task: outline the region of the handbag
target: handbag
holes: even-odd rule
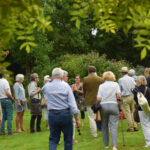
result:
[[[94,113],[98,113],[96,112],[101,109],[101,107],[100,102],[98,102],[94,104],[91,106],[91,110],[92,109]]]
[[[101,115],[100,110],[98,110],[95,115],[95,121],[97,122],[101,122]]]
[[[138,109],[137,105],[135,105],[135,109],[133,115],[134,119],[137,123],[140,122],[139,113],[138,114]]]
[[[145,97],[147,90],[147,86],[145,89],[144,95],[140,92],[137,93],[138,102],[143,111],[147,113],[150,113],[150,109],[147,99]]]

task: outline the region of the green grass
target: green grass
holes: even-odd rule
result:
[[[32,134],[29,133],[30,111],[26,112],[25,111],[24,120],[24,126],[26,130],[26,132],[21,133],[15,133],[15,119],[16,114],[14,111],[13,127],[13,131],[15,134],[12,136],[0,136],[0,150],[48,150],[49,131],[46,128],[44,119],[42,118],[42,125],[43,132]],[[89,125],[87,114],[86,113],[85,126],[80,128],[81,132],[81,136],[78,135],[76,130],[76,138],[79,142],[73,146],[74,150],[105,150],[103,143],[102,138],[101,132],[98,132],[98,137],[94,139],[90,134]],[[140,125],[138,125],[139,131],[137,132],[130,133],[124,132],[125,138],[125,147],[123,146],[122,137],[121,127],[121,123],[119,120],[118,137],[118,150],[143,150],[147,148],[144,148],[145,142],[143,134]],[[62,150],[64,149],[63,136],[61,136],[61,142],[58,146],[57,150]],[[126,131],[127,127],[127,124],[126,120],[123,121],[124,128]],[[109,143],[110,148],[108,150],[112,150],[111,141],[111,137],[110,139],[110,145]]]

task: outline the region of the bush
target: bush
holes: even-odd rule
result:
[[[54,64],[52,68],[56,67],[60,67],[65,70],[68,71],[69,75],[69,82],[70,84],[74,82],[74,78],[78,73],[82,78],[88,75],[88,66],[93,65],[95,66],[97,70],[97,74],[100,76],[102,76],[103,72],[108,71],[112,71],[116,76],[117,81],[121,76],[120,71],[120,70],[122,66],[126,66],[128,67],[132,65],[122,60],[120,61],[116,61],[115,59],[111,60],[108,60],[106,57],[106,55],[99,56],[99,54],[95,52],[92,52],[87,55],[83,54],[82,55],[68,54],[60,57],[56,59],[56,63]]]

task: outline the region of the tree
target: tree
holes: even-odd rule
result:
[[[106,32],[110,32],[114,34],[120,29],[124,32],[127,37],[130,30],[134,36],[135,46],[135,47],[139,47],[142,48],[141,55],[141,59],[145,58],[147,54],[147,50],[150,50],[150,41],[149,37],[150,31],[150,1],[140,0],[125,0],[127,1],[121,0],[85,0],[75,0],[75,2],[73,6],[75,10],[71,12],[72,17],[72,21],[75,21],[76,27],[79,28],[80,26],[80,22],[81,18],[85,18],[86,19],[92,16],[94,17],[92,17],[95,22],[95,26],[101,30],[105,30]]]

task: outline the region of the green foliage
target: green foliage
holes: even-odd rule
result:
[[[116,75],[116,79],[120,78],[121,74],[120,75],[120,70],[122,66],[130,66],[130,64],[124,61],[108,60],[105,55],[99,56],[99,54],[95,52],[93,52],[86,55],[85,54],[79,55],[74,55],[76,54],[68,55],[70,54],[62,56],[56,59],[56,62],[52,68],[55,67],[60,67],[65,70],[68,71],[69,75],[69,79],[71,83],[75,76],[79,74],[82,78],[86,76],[87,76],[88,72],[88,68],[90,65],[94,65],[95,66],[97,70],[97,74],[101,76],[106,71],[112,71]]]
[[[75,21],[76,27],[79,28],[80,23],[76,23],[82,18],[90,18],[92,15],[95,22],[95,26],[101,30],[105,30],[107,32],[116,33],[117,30],[120,29],[126,34],[127,36],[130,30],[134,34],[135,46],[143,48],[142,52],[141,53],[141,61],[145,58],[147,54],[147,50],[150,50],[150,42],[149,38],[150,30],[150,1],[146,1],[140,0],[142,1],[136,0],[137,1],[125,0],[127,1],[119,0],[85,0],[74,0],[74,4],[73,6],[74,10],[71,13],[72,17],[72,21]]]

